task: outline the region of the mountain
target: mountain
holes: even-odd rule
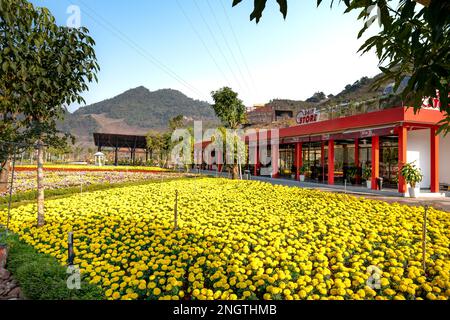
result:
[[[93,140],[92,135],[95,132],[111,133],[132,134],[144,135],[150,130],[162,131],[167,130],[167,124],[170,119],[178,115],[183,115],[187,121],[201,120],[207,123],[216,122],[217,119],[212,108],[208,103],[192,99],[177,90],[167,89],[158,90],[153,92],[142,86],[129,90],[113,98],[109,99],[84,107],[80,108],[73,113],[67,113],[64,122],[59,125],[62,131],[69,132],[76,136],[79,143],[83,145],[92,145]]]

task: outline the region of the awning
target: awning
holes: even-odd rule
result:
[[[333,140],[359,139],[365,138],[369,138],[374,136],[378,136],[395,135],[397,126],[387,126],[385,127],[371,128],[355,130],[348,131],[342,132],[317,135],[308,136],[294,137],[281,138],[280,141],[281,144],[287,144],[296,143],[303,142],[301,143],[310,142],[315,142]]]

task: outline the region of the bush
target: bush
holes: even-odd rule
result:
[[[81,290],[69,290],[66,283],[67,279],[66,268],[58,263],[56,259],[48,255],[42,254],[36,251],[33,247],[22,242],[15,235],[7,237],[7,242],[9,246],[9,251],[7,267],[12,273],[14,277],[19,283],[23,293],[28,299],[37,300],[93,300],[102,299],[103,295],[101,289],[82,280],[81,286]]]

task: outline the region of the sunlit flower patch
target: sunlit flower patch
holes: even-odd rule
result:
[[[222,179],[204,178],[105,190],[46,202],[46,225],[38,230],[35,226],[36,210],[34,204],[12,209],[12,228],[22,239],[42,252],[55,256],[64,265],[66,261],[67,234],[70,230],[75,232],[76,262],[90,282],[101,287],[108,299],[380,299],[450,299],[450,214],[429,209],[426,267],[426,273],[421,267],[423,209],[356,198],[350,196],[279,186],[253,181],[234,181]],[[178,220],[179,229],[174,231],[174,201],[176,189],[179,193]],[[0,212],[0,220],[5,221],[5,212]]]
[[[95,184],[115,184],[119,183],[145,181],[161,179],[181,177],[181,174],[163,171],[157,172],[135,172],[131,171],[127,172],[115,171],[68,171],[63,170],[59,171],[51,171],[45,172],[44,181],[44,186],[46,190],[51,190],[79,186],[81,191],[83,187]],[[26,171],[17,171],[15,175],[12,193],[15,194],[29,191],[37,189],[37,172],[28,170]],[[11,177],[10,175],[7,192],[0,193],[0,197],[8,195],[10,186]]]
[[[129,172],[153,172],[170,171],[166,169],[158,167],[131,166],[105,166],[83,165],[67,165],[47,164],[43,166],[45,171],[106,171]],[[36,170],[38,166],[34,165],[20,165],[15,167],[17,171],[23,171]]]

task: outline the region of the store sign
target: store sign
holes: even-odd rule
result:
[[[373,135],[373,131],[371,130],[365,130],[361,132],[360,137],[363,138],[372,137]]]
[[[318,122],[320,118],[320,112],[318,109],[314,108],[313,109],[309,109],[301,110],[297,115],[296,120],[299,125],[302,125],[311,123]]]

